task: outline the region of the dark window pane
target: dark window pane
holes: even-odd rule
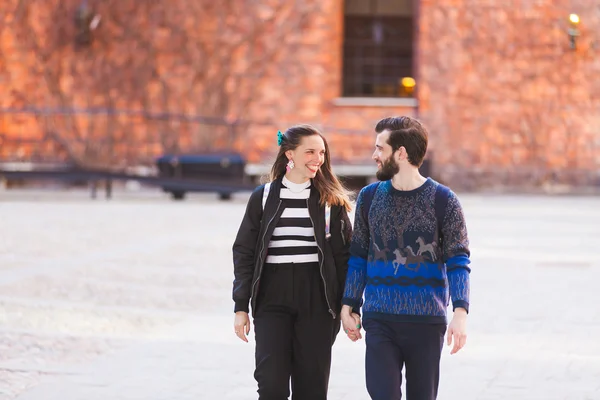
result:
[[[403,77],[412,76],[413,40],[413,21],[411,16],[388,16],[346,15],[345,20],[344,45],[343,96],[376,96],[389,97],[406,96],[406,91],[401,87],[400,82]]]

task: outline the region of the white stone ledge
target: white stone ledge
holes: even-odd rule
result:
[[[332,165],[332,169],[337,175],[344,176],[374,176],[377,170],[375,162],[371,164],[344,164]],[[250,176],[259,176],[264,175],[270,172],[271,166],[266,164],[247,164],[245,168],[245,173]]]
[[[418,107],[418,100],[414,98],[401,98],[379,97],[341,97],[333,99],[333,104],[336,106],[354,106],[387,107]]]

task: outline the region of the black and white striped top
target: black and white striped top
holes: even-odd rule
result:
[[[310,195],[310,180],[303,184],[294,184],[284,177],[280,197],[285,208],[271,238],[268,249],[266,263],[272,264],[293,263],[313,263],[319,261],[317,244],[313,225],[309,215],[307,199]]]

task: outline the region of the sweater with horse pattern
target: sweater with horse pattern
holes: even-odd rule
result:
[[[468,311],[470,286],[469,273],[470,253],[466,226],[462,208],[456,195],[449,190],[442,221],[438,222],[436,216],[436,188],[440,184],[429,178],[421,187],[410,191],[397,191],[389,181],[381,182],[374,193],[369,209],[364,209],[365,188],[361,191],[357,199],[353,236],[351,244],[349,264],[343,302],[356,310],[362,305],[363,318],[374,318],[405,322],[446,323],[446,312],[451,298],[454,308],[461,307]]]

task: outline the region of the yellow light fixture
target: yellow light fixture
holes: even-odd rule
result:
[[[570,14],[569,16],[569,20],[571,24],[567,31],[569,37],[570,47],[572,50],[576,50],[576,39],[580,34],[580,33],[577,27],[580,21],[579,15],[575,14]]]
[[[401,83],[403,87],[408,88],[414,88],[416,84],[416,82],[414,78],[410,77],[404,77],[401,79]]]
[[[580,20],[579,16],[576,14],[570,14],[569,17],[570,22],[573,24],[579,24]]]

